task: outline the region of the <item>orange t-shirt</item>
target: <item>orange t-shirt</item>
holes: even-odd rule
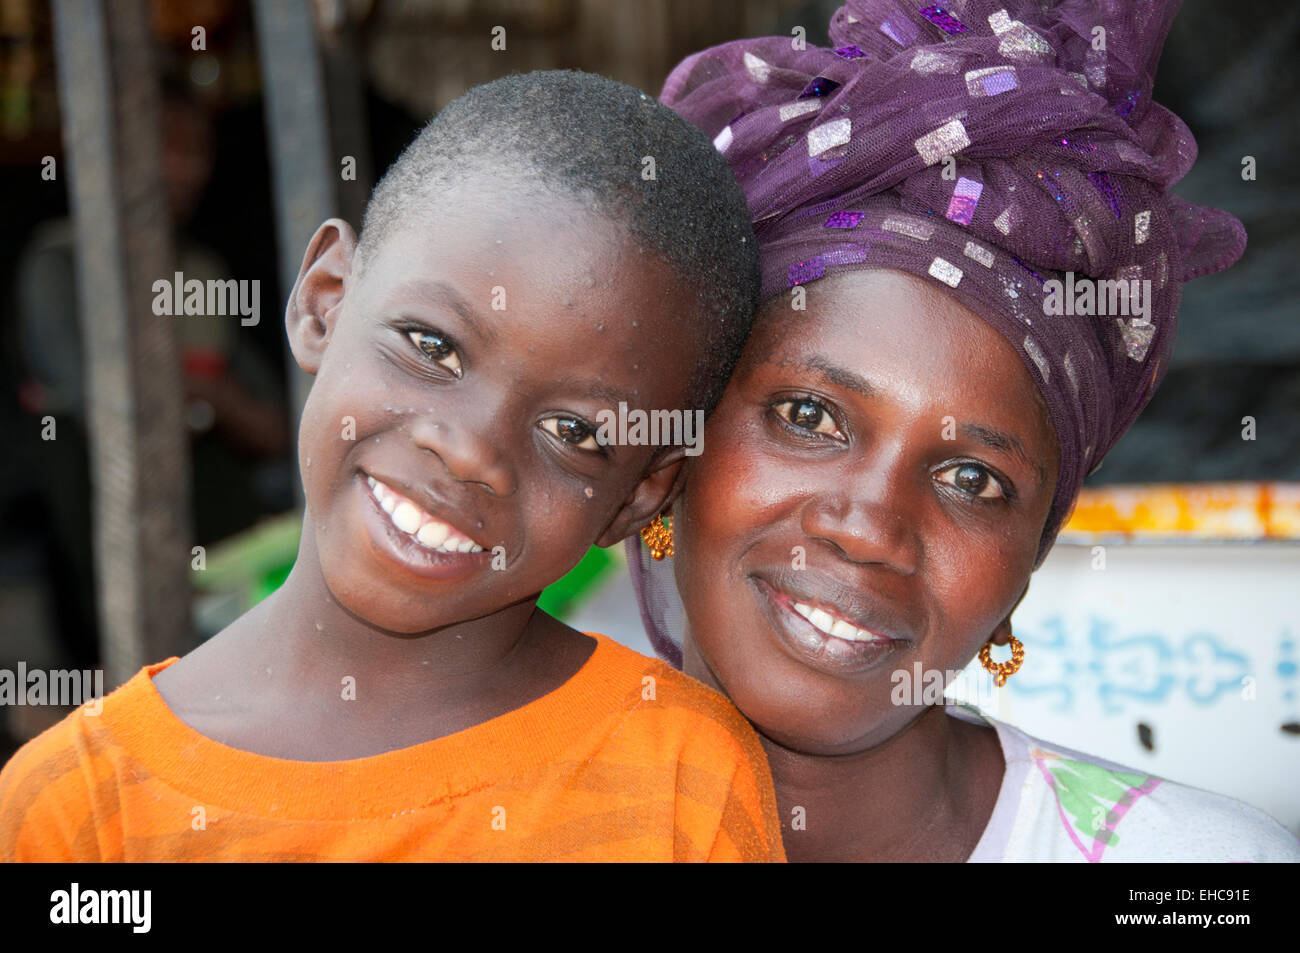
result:
[[[0,774],[0,861],[400,861],[784,861],[775,799],[764,753],[750,726],[723,697],[683,674],[598,635],[596,647],[580,671],[560,688],[512,712],[440,739],[370,757],[336,762],[305,762],[267,757],[228,747],[203,736],[175,717],[153,685],[152,677],[176,659],[147,667],[104,699],[99,716],[85,706],[20,749]]]

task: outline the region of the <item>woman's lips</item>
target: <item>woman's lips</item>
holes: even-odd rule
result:
[[[825,609],[798,602],[791,602],[790,608],[824,634],[854,642],[884,642],[889,641],[888,637],[857,626],[843,618],[839,612]],[[788,601],[792,597],[781,594]]]
[[[363,514],[374,548],[415,576],[430,579],[449,579],[463,576],[481,569],[492,555],[448,524],[438,521],[406,498],[389,489],[375,478],[361,471],[356,481],[360,492],[364,494]],[[426,540],[434,541],[444,528],[448,531],[435,548],[421,541],[418,534],[424,532]],[[386,490],[383,503],[371,483],[372,479]],[[411,520],[412,514],[403,509],[403,504],[409,504],[419,522]],[[408,530],[405,526],[415,526],[415,533]],[[404,522],[395,523],[394,516]]]
[[[872,668],[883,659],[908,645],[909,640],[893,638],[852,623],[830,605],[816,605],[782,592],[764,579],[754,578],[754,582],[762,600],[774,633],[786,649],[807,666],[836,675],[851,674]]]

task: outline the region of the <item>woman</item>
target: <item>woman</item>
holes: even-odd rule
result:
[[[900,4],[858,0],[839,10],[830,27],[835,49],[793,49],[789,37],[739,41],[689,57],[668,78],[662,99],[713,136],[747,193],[762,254],[765,307],[671,516],[671,564],[630,549],[646,624],[662,653],[731,698],[762,734],[781,806],[787,854],[793,860],[1300,860],[1296,840],[1265,815],[1245,805],[1054,746],[972,712],[898,697],[896,673],[960,671],[977,653],[1002,684],[1024,657],[1009,620],[1090,472],[1146,404],[1169,362],[1181,282],[1232,265],[1244,250],[1245,230],[1227,213],[1191,206],[1166,192],[1190,167],[1196,148],[1184,124],[1150,99],[1154,68],[1176,4],[1134,14],[1072,2],[1044,13],[1033,3],[968,2],[907,13]],[[1011,645],[1011,661],[995,664],[984,647]],[[684,618],[662,566],[673,570]],[[658,524],[646,538],[668,548]]]

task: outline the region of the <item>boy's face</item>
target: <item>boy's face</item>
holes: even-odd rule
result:
[[[534,595],[574,566],[594,541],[607,546],[637,529],[657,511],[671,487],[678,466],[660,467],[647,478],[656,447],[598,445],[594,438],[600,410],[684,407],[698,343],[681,329],[694,325],[695,298],[667,265],[639,250],[619,223],[596,216],[575,199],[536,196],[517,184],[479,177],[461,181],[433,213],[410,216],[372,250],[360,275],[354,270],[353,242],[345,226],[323,226],[309,251],[289,312],[290,337],[300,362],[317,376],[302,416],[299,455],[311,532],[324,579],[332,594],[354,615],[389,631],[413,633],[482,617]]]
[[[919,278],[892,271],[862,271],[824,279],[809,288],[807,313],[771,312],[757,325],[722,401],[706,424],[706,452],[690,465],[688,488],[674,509],[675,574],[688,617],[686,671],[724,691],[764,734],[788,748],[821,755],[849,754],[875,747],[895,736],[927,709],[893,703],[900,673],[960,671],[991,636],[1004,637],[1008,617],[1026,589],[1056,484],[1056,440],[1029,373],[1013,348],[983,320]]]

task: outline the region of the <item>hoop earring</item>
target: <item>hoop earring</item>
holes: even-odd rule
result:
[[[992,640],[985,643],[980,650],[978,657],[983,667],[992,674],[998,687],[1004,686],[1008,677],[1016,673],[1023,663],[1025,652],[1023,644],[1013,636],[1010,636],[1010,648],[1013,655],[1009,661],[1001,663],[996,663],[992,661],[990,653]]]
[[[639,532],[649,549],[651,557],[656,560],[661,560],[666,556],[670,558],[674,555],[672,530],[670,525],[665,525],[663,515],[659,514],[646,526]]]

